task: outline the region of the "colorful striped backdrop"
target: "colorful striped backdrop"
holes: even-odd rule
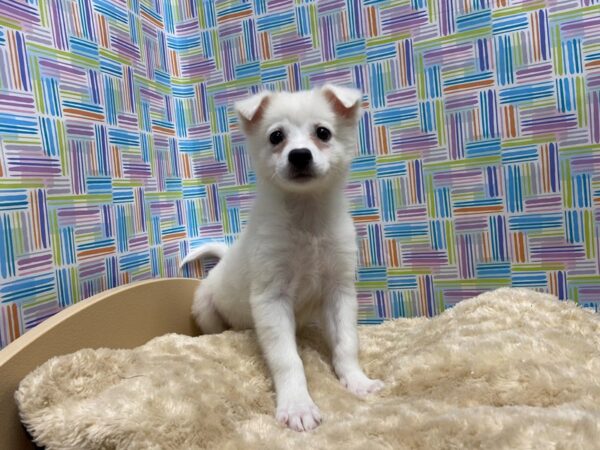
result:
[[[597,309],[600,298],[599,249],[600,207],[600,0],[334,0],[312,1],[273,0],[237,1],[179,0],[0,0],[0,347],[58,311],[93,294],[124,283],[160,276],[177,276],[180,257],[205,239],[234,239],[244,223],[253,194],[253,175],[230,104],[263,87],[295,90],[331,82],[362,88],[366,111],[360,123],[360,145],[347,191],[358,231],[360,265],[357,276],[361,320],[367,323],[398,316],[433,315],[465,298],[506,284],[541,289]],[[191,266],[183,275],[198,276],[203,269]]]

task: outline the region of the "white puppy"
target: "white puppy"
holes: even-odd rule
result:
[[[207,244],[189,254],[181,264],[212,254],[222,259],[198,288],[192,311],[203,333],[217,333],[229,328],[240,329],[254,327],[273,378],[277,397],[276,419],[297,431],[313,429],[321,422],[321,416],[308,391],[302,362],[297,351],[295,335],[298,326],[319,319],[332,352],[334,369],[342,384],[355,394],[362,396],[383,387],[382,381],[369,379],[360,368],[358,360],[357,305],[354,285],[356,258],[355,230],[344,197],[344,188],[349,167],[356,145],[357,122],[360,116],[360,91],[329,85],[319,89],[294,93],[263,92],[236,104],[241,126],[247,137],[249,150],[257,176],[257,195],[247,226],[236,243],[229,249],[221,244]]]

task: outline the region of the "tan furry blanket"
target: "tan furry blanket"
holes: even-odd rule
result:
[[[385,380],[385,390],[363,401],[346,392],[334,376],[321,340],[316,332],[303,333],[300,343],[311,393],[324,415],[324,423],[313,432],[299,433],[280,427],[273,417],[275,396],[253,332],[229,332],[219,335],[194,337],[167,334],[133,350],[84,350],[48,361],[25,378],[15,395],[24,421],[37,443],[51,449],[321,449],[434,449],[467,448],[505,449],[600,448],[600,322],[598,317],[567,302],[559,302],[552,297],[521,289],[500,289],[463,302],[434,319],[406,319],[360,328],[361,360],[367,374]]]

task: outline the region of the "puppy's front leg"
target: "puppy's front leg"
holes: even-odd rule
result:
[[[361,369],[358,359],[358,353],[359,349],[357,327],[357,313],[356,294],[354,288],[345,285],[341,286],[334,286],[325,302],[323,309],[323,323],[326,336],[332,352],[333,361],[333,367],[341,382],[347,389],[359,396],[364,396],[372,392],[376,392],[384,386],[382,381],[368,378]]]
[[[265,293],[252,299],[252,313],[255,327],[260,344],[271,373],[275,387],[277,399],[276,417],[278,421],[297,431],[305,431],[317,427],[321,420],[320,412],[310,396],[308,390],[303,365],[297,350],[295,331],[295,321],[292,303],[287,298],[272,294]]]

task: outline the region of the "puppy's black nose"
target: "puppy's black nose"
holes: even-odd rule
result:
[[[306,169],[312,161],[312,154],[310,150],[306,148],[302,148],[298,149],[293,149],[288,155],[288,161],[294,168],[299,169]]]

